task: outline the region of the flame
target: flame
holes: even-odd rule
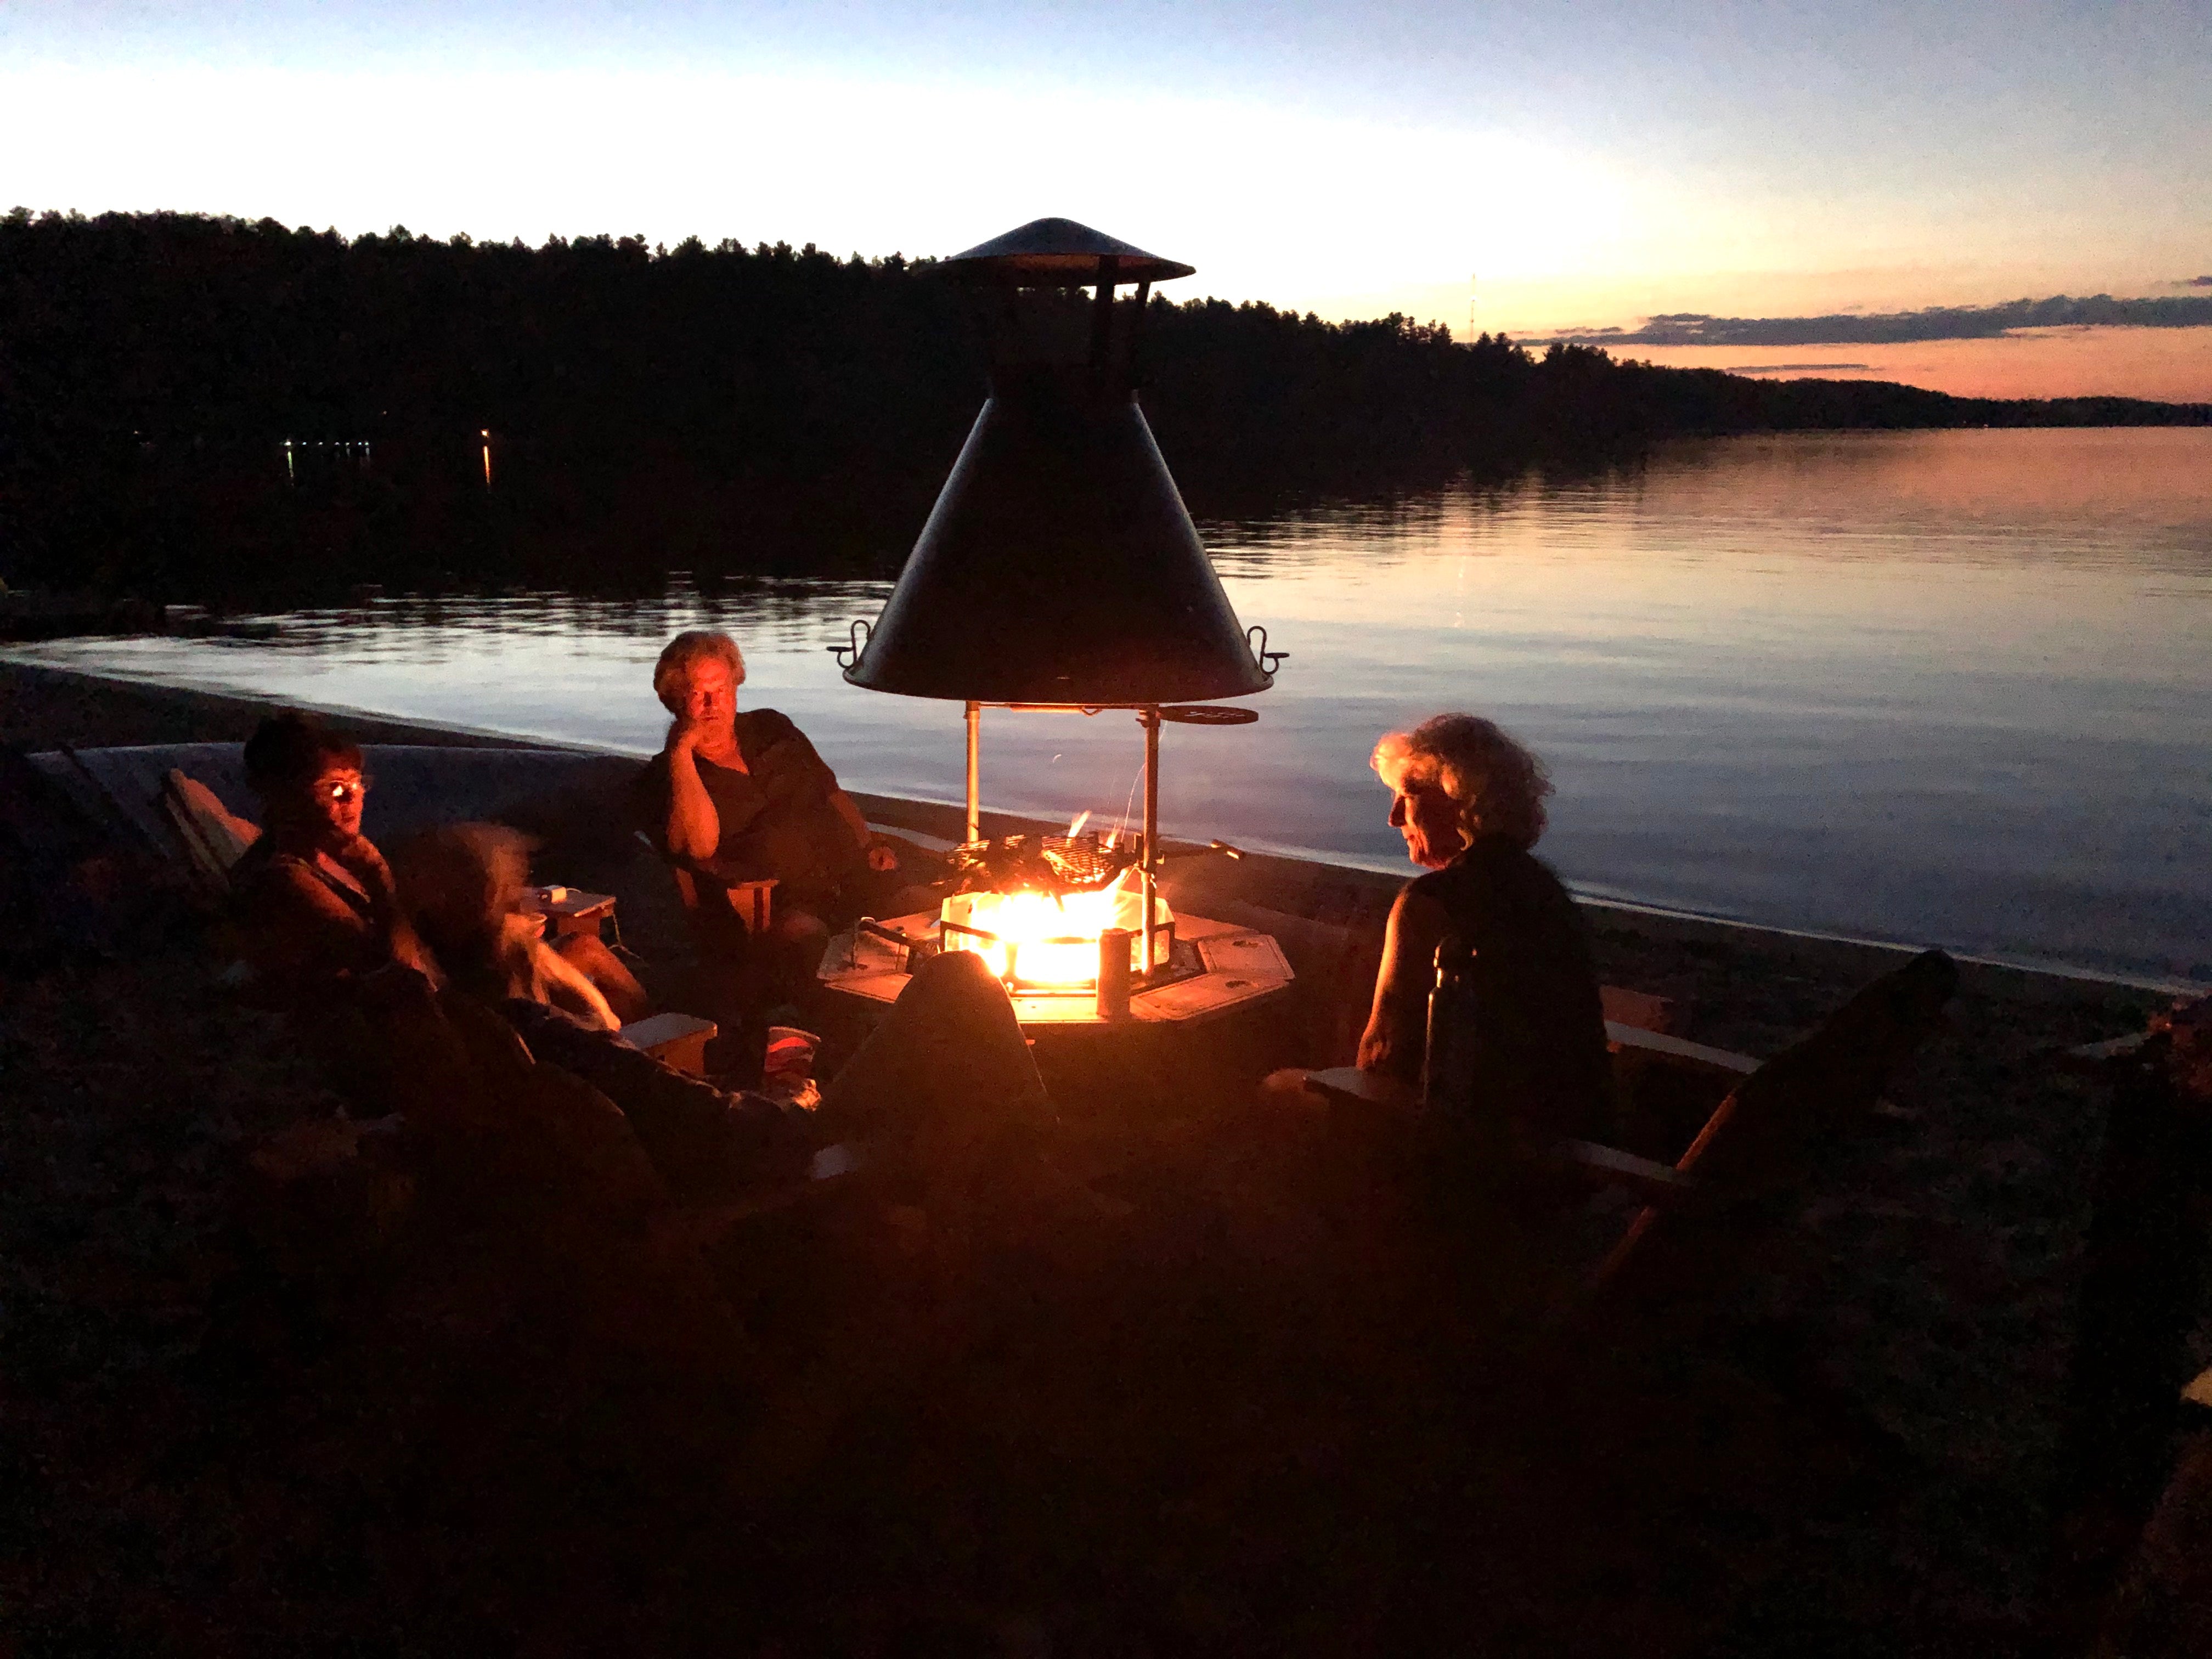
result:
[[[1087,808],[1079,812],[1071,822],[1066,831],[1066,837],[1071,840],[1079,836],[1091,816],[1091,811]]]
[[[1112,926],[1131,930],[1132,969],[1136,969],[1143,911],[1140,891],[1119,884],[1102,890],[1054,896],[1036,892],[985,892],[955,895],[943,902],[942,921],[996,936],[984,939],[946,927],[942,933],[944,948],[971,951],[982,955],[995,976],[1010,984],[1075,990],[1094,985],[1097,978],[1100,933]],[[1164,928],[1170,916],[1162,901],[1155,910],[1156,923]],[[1168,939],[1163,932],[1155,942],[1163,957]]]

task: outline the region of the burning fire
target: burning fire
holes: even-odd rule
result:
[[[1099,936],[1109,927],[1129,931],[1132,969],[1141,973],[1142,891],[1133,872],[1106,890],[1056,896],[1033,891],[955,894],[944,902],[941,912],[943,947],[981,953],[994,975],[1009,985],[1077,991],[1096,986],[1100,962]],[[1171,915],[1164,900],[1155,908],[1155,966],[1169,959]]]

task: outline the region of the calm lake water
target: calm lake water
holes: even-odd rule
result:
[[[1581,891],[1700,914],[2134,977],[2212,982],[2212,428],[1814,434],[1684,443],[1613,473],[1201,526],[1239,614],[1291,654],[1254,727],[1166,730],[1163,816],[1172,831],[1390,870],[1405,866],[1365,756],[1377,732],[1448,707],[1492,713],[1548,759],[1559,789],[1543,852]],[[888,584],[780,580],[725,585],[708,594],[675,577],[657,600],[615,602],[556,593],[380,599],[362,608],[277,616],[269,638],[82,640],[12,654],[112,672],[650,752],[665,725],[647,680],[660,641],[683,626],[727,627],[748,651],[747,702],[792,714],[853,787],[951,801],[962,790],[959,706],[872,695],[844,686],[824,647],[879,607]],[[1133,717],[985,714],[985,801],[1005,808],[1118,817],[1130,803],[1142,750]]]

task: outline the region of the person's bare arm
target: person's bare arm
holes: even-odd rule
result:
[[[714,856],[720,841],[720,825],[715,806],[699,774],[694,751],[696,732],[679,724],[672,732],[666,750],[670,785],[670,805],[664,837],[670,854],[681,859],[704,860]]]
[[[585,974],[559,952],[538,939],[531,939],[527,945],[539,975],[545,987],[549,1004],[571,1012],[596,1028],[610,1031],[620,1030],[622,1023],[605,997]]]
[[[1435,951],[1450,928],[1443,907],[1408,890],[1401,893],[1392,908],[1370,1020],[1359,1044],[1357,1062],[1361,1070],[1380,1072],[1412,1084],[1419,1080],[1425,1053],[1428,1004],[1433,987]]]
[[[580,933],[546,941],[550,948],[590,982],[605,1000],[617,1018],[625,1024],[650,1016],[655,1010],[644,987],[625,964],[596,933]]]
[[[896,869],[898,866],[897,854],[892,848],[877,842],[857,805],[848,793],[841,788],[831,791],[830,803],[854,835],[857,845],[863,849],[871,869],[880,872]]]

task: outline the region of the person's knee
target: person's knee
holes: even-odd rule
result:
[[[945,951],[921,963],[895,1005],[898,1023],[938,1048],[1018,1052],[1024,1065],[1028,1064],[1027,1050],[1011,999],[981,954],[967,951]]]
[[[968,998],[997,992],[1003,995],[1003,988],[980,952],[963,951],[945,951],[921,963],[914,972],[909,990],[925,989],[931,994]]]

